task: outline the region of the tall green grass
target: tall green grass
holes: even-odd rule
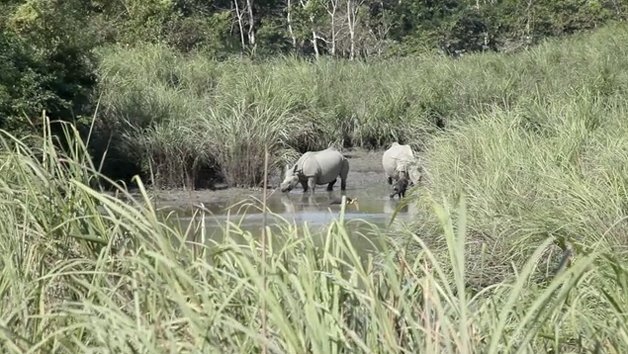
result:
[[[194,172],[194,161],[203,161],[206,165],[218,164],[231,185],[259,185],[260,151],[269,143],[272,162],[283,158],[283,151],[302,152],[331,145],[382,148],[394,141],[410,142],[416,149],[424,149],[435,134],[480,114],[490,114],[497,107],[509,112],[529,111],[529,125],[546,125],[543,117],[553,113],[544,108],[551,101],[572,102],[572,97],[620,97],[627,92],[628,68],[626,42],[628,35],[625,23],[606,27],[589,34],[548,41],[529,50],[511,54],[487,53],[453,59],[434,55],[366,62],[351,62],[324,58],[315,63],[290,57],[256,62],[246,60],[212,61],[200,55],[183,56],[161,46],[126,48],[113,47],[101,51],[99,72],[102,115],[107,127],[113,127],[116,132],[131,132],[115,146],[119,154],[132,156],[137,152],[146,172],[150,164],[158,170],[165,169],[164,175],[185,175],[160,160],[176,161]],[[170,141],[179,129],[192,130],[184,141]],[[182,157],[171,145],[178,146],[198,158]],[[148,145],[145,140],[160,142]]]
[[[128,203],[90,187],[97,175],[77,131],[67,125],[68,140],[75,142],[65,154],[56,149],[48,128],[36,145],[30,147],[5,132],[0,132],[0,235],[0,346],[5,353],[49,353],[104,352],[131,353],[202,352],[345,353],[540,352],[625,352],[628,348],[626,271],[622,266],[627,256],[612,239],[597,237],[598,228],[580,228],[588,247],[579,252],[570,267],[555,276],[540,277],[543,254],[554,238],[525,238],[531,249],[518,251],[528,259],[499,281],[476,292],[469,287],[469,268],[481,266],[470,258],[467,247],[473,238],[474,213],[477,196],[463,197],[454,209],[447,201],[425,205],[439,226],[431,235],[399,230],[414,253],[382,237],[381,253],[362,260],[351,243],[342,214],[328,228],[321,245],[306,231],[299,236],[294,225],[286,223],[265,242],[229,223],[222,242],[207,241],[200,212],[197,221],[184,230],[175,227],[154,208],[140,182],[140,199],[134,199],[121,186],[117,192],[128,197]],[[442,250],[425,243],[431,237],[440,237],[445,244]],[[486,251],[486,270],[497,257]],[[264,258],[259,247],[269,245]],[[247,241],[237,244],[234,235]]]
[[[449,133],[434,138],[431,145],[422,156],[425,166],[427,184],[411,191],[418,206],[429,202],[435,197],[446,196],[447,200],[455,201],[463,194],[468,199],[469,230],[474,234],[473,255],[478,255],[481,249],[495,250],[495,254],[504,256],[493,271],[479,270],[473,273],[479,283],[495,281],[508,272],[509,264],[521,264],[532,249],[540,242],[548,237],[554,237],[557,251],[570,249],[583,252],[600,240],[608,243],[608,250],[623,250],[628,243],[628,225],[626,218],[628,210],[628,172],[626,162],[628,158],[627,124],[628,100],[624,93],[618,92],[608,95],[578,86],[562,96],[540,98],[527,106],[508,110],[497,107],[491,112],[481,113],[453,127]],[[424,214],[415,227],[427,233],[438,227],[438,222],[422,207]],[[548,254],[549,266],[556,260]],[[628,78],[623,84],[628,86]]]

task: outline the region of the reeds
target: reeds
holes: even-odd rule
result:
[[[580,248],[570,266],[555,276],[539,279],[545,252],[556,237],[536,237],[523,233],[514,234],[525,247],[511,250],[526,261],[512,264],[510,270],[491,285],[474,290],[469,270],[490,271],[503,254],[485,251],[486,262],[479,266],[469,248],[474,239],[479,196],[463,192],[456,207],[446,200],[422,205],[437,223],[431,234],[418,234],[409,229],[396,230],[397,238],[378,237],[380,254],[360,256],[352,243],[342,214],[319,236],[285,221],[276,232],[266,231],[264,241],[232,224],[226,225],[224,238],[219,242],[206,239],[201,210],[189,228],[180,229],[155,209],[140,181],[140,198],[133,199],[120,185],[117,193],[127,196],[128,203],[89,186],[97,174],[86,158],[86,150],[77,132],[68,126],[69,141],[77,142],[67,154],[57,150],[47,129],[37,146],[30,148],[5,132],[1,134],[0,234],[4,235],[0,247],[0,346],[5,353],[37,353],[116,352],[120,353],[211,352],[259,353],[263,348],[272,353],[389,353],[582,351],[625,352],[628,347],[626,320],[626,253],[617,246],[622,243],[599,233],[601,227],[579,227],[585,247]],[[576,209],[550,209],[547,227]],[[443,248],[429,246],[435,237],[443,240]],[[582,190],[574,188],[573,197],[584,197]],[[489,180],[494,175],[480,169]],[[505,232],[507,241],[514,236]],[[495,120],[494,129],[502,126]]]
[[[279,166],[283,151],[301,152],[325,148],[331,144],[381,149],[394,141],[406,142],[421,150],[429,146],[432,137],[449,128],[472,121],[478,114],[490,114],[497,108],[507,112],[519,112],[530,129],[543,129],[553,124],[555,112],[548,111],[547,105],[579,103],[615,104],[628,90],[625,40],[628,36],[625,24],[607,26],[593,33],[560,40],[550,40],[529,50],[514,54],[476,54],[454,59],[434,55],[365,62],[351,62],[324,58],[313,63],[291,57],[257,62],[244,60],[212,61],[199,55],[183,57],[164,47],[152,45],[128,49],[114,48],[102,51],[99,71],[103,121],[119,135],[127,136],[113,151],[138,161],[146,173],[151,165],[168,182],[172,176],[180,176],[179,186],[184,183],[183,171],[192,176],[201,165],[212,166],[215,162],[230,185],[261,186],[261,152],[265,144],[269,144],[272,166]],[[183,147],[176,136],[186,136]],[[596,118],[586,124],[595,124]]]
[[[403,138],[422,149],[426,183],[413,190],[406,202],[415,203],[419,212],[416,222],[387,233],[374,228],[379,254],[359,254],[349,235],[354,232],[341,215],[320,235],[282,220],[261,239],[229,222],[220,241],[208,240],[201,210],[187,229],[175,228],[174,215],[156,211],[140,180],[140,198],[134,198],[122,187],[111,182],[127,202],[96,189],[99,176],[77,131],[67,125],[69,152],[56,149],[47,123],[42,134],[22,141],[2,131],[0,137],[0,348],[6,353],[147,352],[327,353],[592,352],[622,353],[628,351],[626,246],[628,101],[627,50],[615,38],[626,38],[625,27],[618,26],[562,42],[552,41],[530,51],[513,55],[477,55],[455,61],[431,57],[358,64],[329,61],[307,64],[291,59],[259,64],[217,63],[187,58],[193,65],[171,65],[169,71],[195,73],[170,75],[145,63],[147,84],[159,83],[159,90],[145,92],[140,80],[127,80],[134,90],[110,91],[103,101],[106,116],[126,133],[125,146],[141,152],[139,158],[169,170],[194,171],[187,165],[214,160],[236,184],[263,183],[264,164],[279,166],[286,153],[336,142],[370,145]],[[153,124],[138,124],[123,98],[148,96],[147,102],[163,102]],[[162,101],[154,92],[172,94],[170,84],[178,94]],[[396,119],[376,118],[395,111]],[[263,202],[251,201],[251,207],[263,208]],[[122,79],[111,69],[109,79]],[[312,139],[299,126],[316,133]],[[122,128],[126,119],[134,128]],[[568,266],[557,269],[564,258]]]

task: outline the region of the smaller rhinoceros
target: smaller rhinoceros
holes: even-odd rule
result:
[[[292,168],[286,165],[286,173],[285,178],[280,185],[281,192],[289,192],[300,182],[305,193],[309,190],[314,193],[316,185],[322,185],[327,184],[327,190],[331,192],[338,176],[341,178],[341,190],[345,191],[347,178],[349,170],[349,163],[346,157],[335,148],[331,147],[324,150],[318,151],[309,151],[303,154],[297,161]]]
[[[407,188],[415,184],[420,178],[418,170],[416,166],[416,160],[410,145],[402,145],[397,142],[393,142],[390,147],[383,154],[382,159],[382,163],[389,185],[391,185],[395,182],[394,188],[395,192],[391,196],[391,198],[398,194],[401,197],[405,196],[405,192]]]

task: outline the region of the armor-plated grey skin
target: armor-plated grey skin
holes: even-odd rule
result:
[[[414,153],[409,145],[402,145],[396,142],[393,142],[390,147],[383,154],[382,159],[382,163],[387,179],[389,185],[395,184],[394,188],[395,192],[389,197],[393,198],[397,194],[401,197],[405,196],[405,192],[408,187],[414,185],[416,179],[420,178],[418,170],[414,165],[415,161]]]
[[[314,193],[316,185],[322,185],[327,184],[327,190],[331,192],[338,176],[341,178],[341,189],[343,192],[346,188],[346,183],[349,170],[349,163],[346,157],[335,148],[330,147],[324,150],[304,153],[297,161],[292,168],[286,166],[286,175],[284,180],[280,185],[281,192],[288,192],[295,188],[298,183],[301,183],[304,193],[310,191]]]

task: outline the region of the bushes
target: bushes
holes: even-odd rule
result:
[[[394,134],[413,138],[413,145],[425,143],[426,185],[414,190],[408,201],[416,203],[421,214],[414,227],[396,229],[381,240],[382,253],[361,259],[349,240],[350,225],[339,219],[320,238],[286,223],[279,224],[265,259],[260,254],[260,239],[230,223],[222,242],[184,243],[207,238],[201,222],[183,230],[161,218],[146,199],[124,202],[87,187],[97,177],[75,132],[73,154],[66,157],[53,148],[49,130],[38,148],[31,149],[13,137],[2,133],[0,199],[1,258],[0,291],[2,323],[10,324],[0,334],[5,351],[20,352],[37,347],[47,352],[116,350],[122,352],[163,351],[165,346],[181,352],[210,348],[224,351],[259,352],[263,346],[284,352],[417,352],[499,352],[515,347],[528,351],[627,351],[625,258],[628,173],[626,49],[606,36],[627,37],[620,28],[558,46],[549,44],[516,56],[481,55],[454,61],[427,58],[403,60],[395,67],[386,62],[355,64],[322,61],[312,65],[286,59],[280,63],[249,64],[201,62],[199,58],[176,58],[158,75],[145,74],[139,82],[155,79],[154,88],[123,85],[115,75],[106,76],[103,88],[121,89],[103,93],[104,118],[114,123],[126,147],[160,170],[196,171],[199,161],[215,161],[235,183],[259,182],[260,150],[269,141],[276,166],[289,151],[341,139],[366,145],[375,130],[384,130],[380,143]],[[576,248],[573,263],[555,278],[551,242],[563,247],[568,241]],[[108,101],[115,95],[135,94],[151,103],[131,116],[134,101]],[[414,132],[435,132],[434,117],[442,118],[447,131],[426,136]],[[381,117],[392,112],[404,118],[385,122]],[[312,129],[315,139],[308,140],[301,127]],[[155,120],[146,107],[157,106]],[[460,206],[454,211],[445,207],[454,201]],[[183,64],[194,59],[194,70]],[[119,240],[128,240],[126,247],[118,247]],[[214,68],[203,77],[203,67]]]

